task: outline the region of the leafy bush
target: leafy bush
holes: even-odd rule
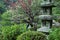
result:
[[[52,29],[49,36],[49,40],[60,40],[60,28],[56,28]]]
[[[1,31],[0,36],[0,40],[16,40],[16,37],[26,31],[25,26],[25,24],[20,24],[22,25],[12,25],[11,27],[9,26],[2,27],[0,33]]]
[[[14,25],[10,22],[12,21],[9,21],[1,20],[0,23],[1,26],[0,27],[3,26],[9,26]]]
[[[46,37],[43,33],[39,32],[31,31],[27,31],[29,32],[26,32],[22,34],[17,37],[17,40],[46,40]]]
[[[2,19],[7,20],[11,20],[12,16],[12,11],[10,10],[8,10],[1,15]]]
[[[8,26],[6,25],[10,26],[12,23],[11,22],[12,14],[10,9],[8,12],[8,10],[1,15],[1,19],[0,24],[3,26]]]

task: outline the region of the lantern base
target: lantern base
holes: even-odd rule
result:
[[[42,27],[36,30],[39,31],[49,33],[50,29],[49,27]]]

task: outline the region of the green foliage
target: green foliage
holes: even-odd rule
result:
[[[60,0],[54,0],[55,2],[54,3],[56,7],[54,7],[52,13],[53,11],[53,16],[55,16],[55,18],[54,19],[59,22],[60,18]]]
[[[49,40],[60,40],[60,28],[53,28],[50,33],[49,36]]]
[[[1,15],[1,19],[0,24],[3,26],[11,25],[12,24],[10,20],[11,20],[12,15],[10,14],[12,14],[11,10],[5,12]]]
[[[6,11],[5,6],[7,5],[4,5],[4,0],[0,0],[0,13],[4,13],[2,12]]]
[[[0,40],[16,40],[16,37],[26,31],[26,27],[25,29],[26,25],[25,24],[21,24],[19,25],[15,25],[2,27],[0,33]]]
[[[1,15],[2,19],[9,20],[11,19],[12,15],[12,11],[10,10],[8,10]]]
[[[0,21],[0,25],[5,26],[11,26],[12,25],[10,21],[5,20],[1,20],[3,21]]]
[[[26,32],[22,34],[17,37],[17,40],[46,40],[46,38],[45,34],[44,34],[40,32],[33,31],[29,31],[27,32]]]

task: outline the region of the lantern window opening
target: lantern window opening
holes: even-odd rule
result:
[[[46,27],[50,27],[50,22],[48,21],[46,21]]]
[[[51,11],[50,10],[49,8],[45,9],[42,9],[41,12],[43,14],[49,15]]]
[[[42,20],[42,25],[45,26],[46,26],[46,21],[44,20]]]
[[[43,9],[43,14],[47,14],[47,10],[45,9]]]
[[[49,24],[50,26],[50,22],[46,20],[42,20],[42,26],[45,27],[50,27]]]
[[[50,9],[47,9],[47,13],[49,16],[50,12]]]

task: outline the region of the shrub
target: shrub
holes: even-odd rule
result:
[[[17,37],[17,40],[46,40],[46,38],[45,34],[44,34],[40,32],[31,31],[27,31],[29,32],[26,32],[22,34]]]
[[[12,25],[11,27],[9,26],[2,27],[0,35],[0,40],[16,40],[16,37],[26,31],[25,26],[25,24],[20,24],[22,25]]]
[[[52,30],[51,31],[49,35],[49,40],[60,40],[60,28],[55,28]]]

